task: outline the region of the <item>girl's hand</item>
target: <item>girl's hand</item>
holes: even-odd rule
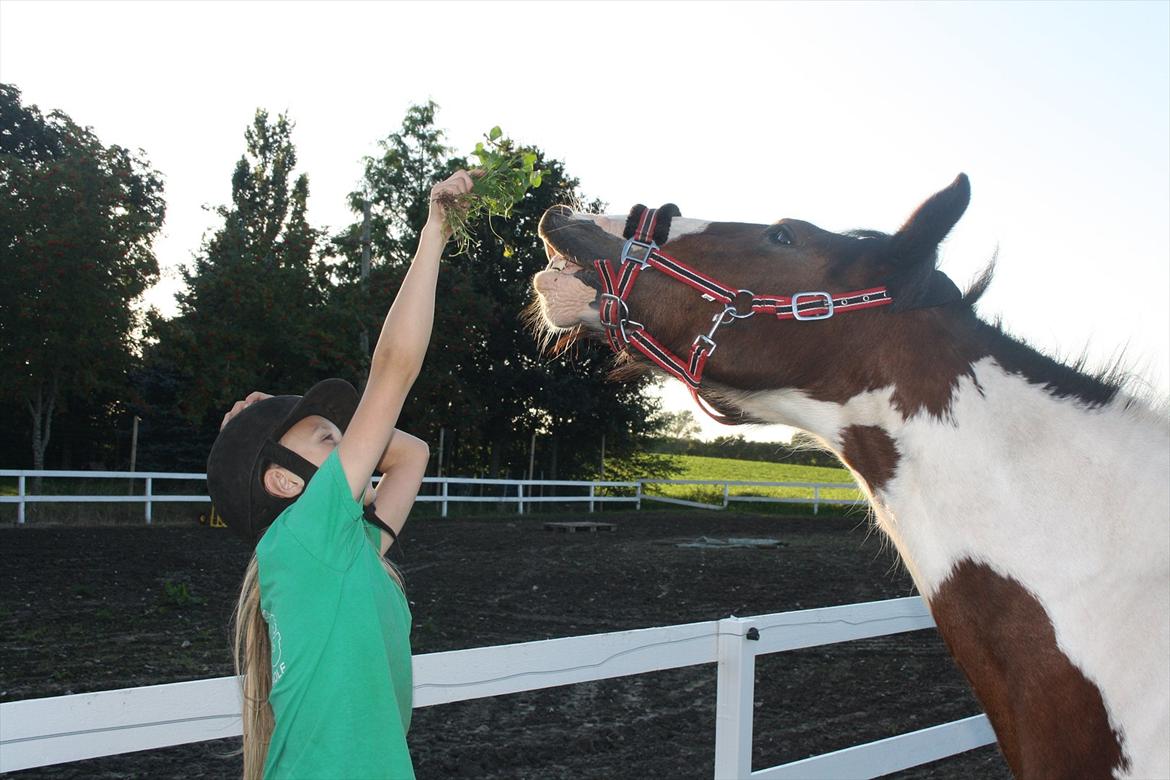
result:
[[[446,224],[446,218],[447,208],[455,203],[457,199],[471,191],[473,183],[472,175],[464,170],[459,170],[444,181],[437,184],[431,189],[429,201],[428,227],[432,226],[439,229],[444,240],[450,238],[451,232]]]
[[[232,407],[225,415],[221,423],[221,430],[229,421],[243,410],[252,404],[258,401],[267,399],[273,397],[269,394],[258,391],[252,391],[245,399],[236,402]]]

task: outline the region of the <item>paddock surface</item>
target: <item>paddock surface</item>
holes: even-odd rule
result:
[[[912,595],[912,584],[862,518],[798,518],[726,513],[648,511],[413,520],[403,534],[401,563],[414,613],[413,647],[421,653],[835,605]],[[171,527],[28,528],[0,530],[0,701],[220,676],[231,672],[226,625],[248,554],[241,543],[221,528]],[[415,710],[410,740],[418,778],[712,778],[716,670],[708,665]],[[761,768],[979,713],[979,708],[934,631],[923,631],[761,657],[757,665],[754,766]],[[15,773],[14,777],[102,778],[143,777],[217,778],[239,774],[232,740],[117,756]],[[993,746],[897,775],[903,778],[1007,778],[1009,772]],[[773,548],[676,546],[703,536],[777,539]],[[616,522],[613,533],[550,533],[542,528],[548,520]]]

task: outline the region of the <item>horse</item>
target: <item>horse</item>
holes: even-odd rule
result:
[[[961,173],[950,185],[925,200],[893,235],[868,229],[837,234],[793,218],[767,225],[683,219],[671,203],[657,211],[638,206],[628,217],[579,213],[562,206],[545,211],[539,229],[550,262],[532,280],[540,327],[563,348],[581,337],[606,340],[619,354],[615,378],[649,370],[677,378],[723,423],[782,423],[809,432],[848,466],[869,502],[874,523],[888,536],[928,606],[947,647],[985,710],[1007,764],[1017,778],[1170,778],[1170,425],[1161,404],[1130,394],[1114,371],[1093,373],[1047,356],[977,315],[974,306],[991,281],[994,262],[963,292],[938,267],[938,248],[971,200],[969,179]]]

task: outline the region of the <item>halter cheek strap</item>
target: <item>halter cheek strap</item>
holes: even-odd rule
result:
[[[715,335],[719,328],[758,314],[768,314],[779,320],[812,321],[826,319],[836,314],[888,305],[894,300],[885,286],[834,294],[822,291],[801,291],[788,296],[766,296],[728,286],[662,252],[659,247],[668,240],[671,219],[681,213],[673,203],[658,209],[648,209],[639,203],[627,218],[624,243],[617,270],[609,259],[597,259],[594,263],[603,287],[599,315],[608,343],[616,353],[628,346],[633,347],[660,368],[685,383],[697,404],[713,419],[731,425],[735,420],[710,410],[699,394],[704,368],[716,348]],[[646,268],[652,268],[698,291],[702,299],[723,304],[724,308],[712,318],[712,325],[708,333],[697,335],[692,343],[689,358],[684,360],[647,332],[643,324],[631,318],[627,299],[637,278]]]

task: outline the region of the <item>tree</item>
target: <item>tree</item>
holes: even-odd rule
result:
[[[447,455],[463,472],[520,473],[526,470],[532,433],[540,434],[541,467],[547,477],[597,474],[604,435],[608,456],[629,459],[640,436],[654,428],[655,401],[644,393],[648,380],[620,385],[605,382],[611,360],[603,347],[582,342],[569,359],[553,359],[543,353],[522,319],[531,298],[530,277],[547,263],[536,228],[541,214],[554,203],[581,202],[577,179],[567,176],[561,163],[531,147],[544,174],[541,188],[528,192],[509,217],[476,226],[477,246],[466,254],[455,254],[449,246],[439,284],[435,325],[426,364],[403,411],[402,425],[434,442],[445,427]],[[401,279],[426,218],[430,186],[467,162],[450,154],[441,131],[435,127],[436,105],[431,103],[408,110],[401,129],[381,143],[382,156],[367,160],[363,190],[351,194],[351,207],[357,214],[365,192],[372,198],[373,255],[364,325],[375,332]],[[339,277],[355,280],[361,222],[356,222],[333,239],[338,252],[344,256]],[[349,333],[346,342],[358,343],[357,333]],[[352,290],[338,289],[337,296],[353,295]]]
[[[72,403],[125,397],[128,372],[135,360],[133,337],[142,322],[134,303],[158,277],[158,266],[151,244],[164,219],[163,181],[144,156],[115,145],[106,147],[89,128],[80,127],[60,110],[43,115],[35,105],[23,105],[16,86],[0,85],[0,241],[4,284],[0,286],[0,362],[5,378],[1,392],[6,401],[19,404],[31,417],[32,466],[42,469],[57,415]]]
[[[675,413],[664,412],[662,416],[663,423],[662,428],[663,435],[680,439],[693,439],[702,431],[691,410],[683,410]]]
[[[232,178],[232,202],[213,210],[223,221],[195,258],[194,267],[183,271],[187,289],[178,295],[179,315],[171,320],[152,319],[150,331],[156,343],[150,351],[155,388],[173,387],[179,395],[171,399],[161,396],[156,401],[162,408],[173,402],[185,418],[196,425],[208,424],[234,400],[252,389],[262,388],[277,393],[302,391],[323,375],[322,367],[331,353],[331,335],[317,327],[328,273],[316,257],[319,232],[308,225],[306,216],[309,187],[305,173],[294,177],[297,156],[291,139],[293,124],[284,114],[271,121],[267,112],[259,109],[245,133],[246,152],[236,164]],[[163,381],[162,376],[181,377],[181,382]]]

